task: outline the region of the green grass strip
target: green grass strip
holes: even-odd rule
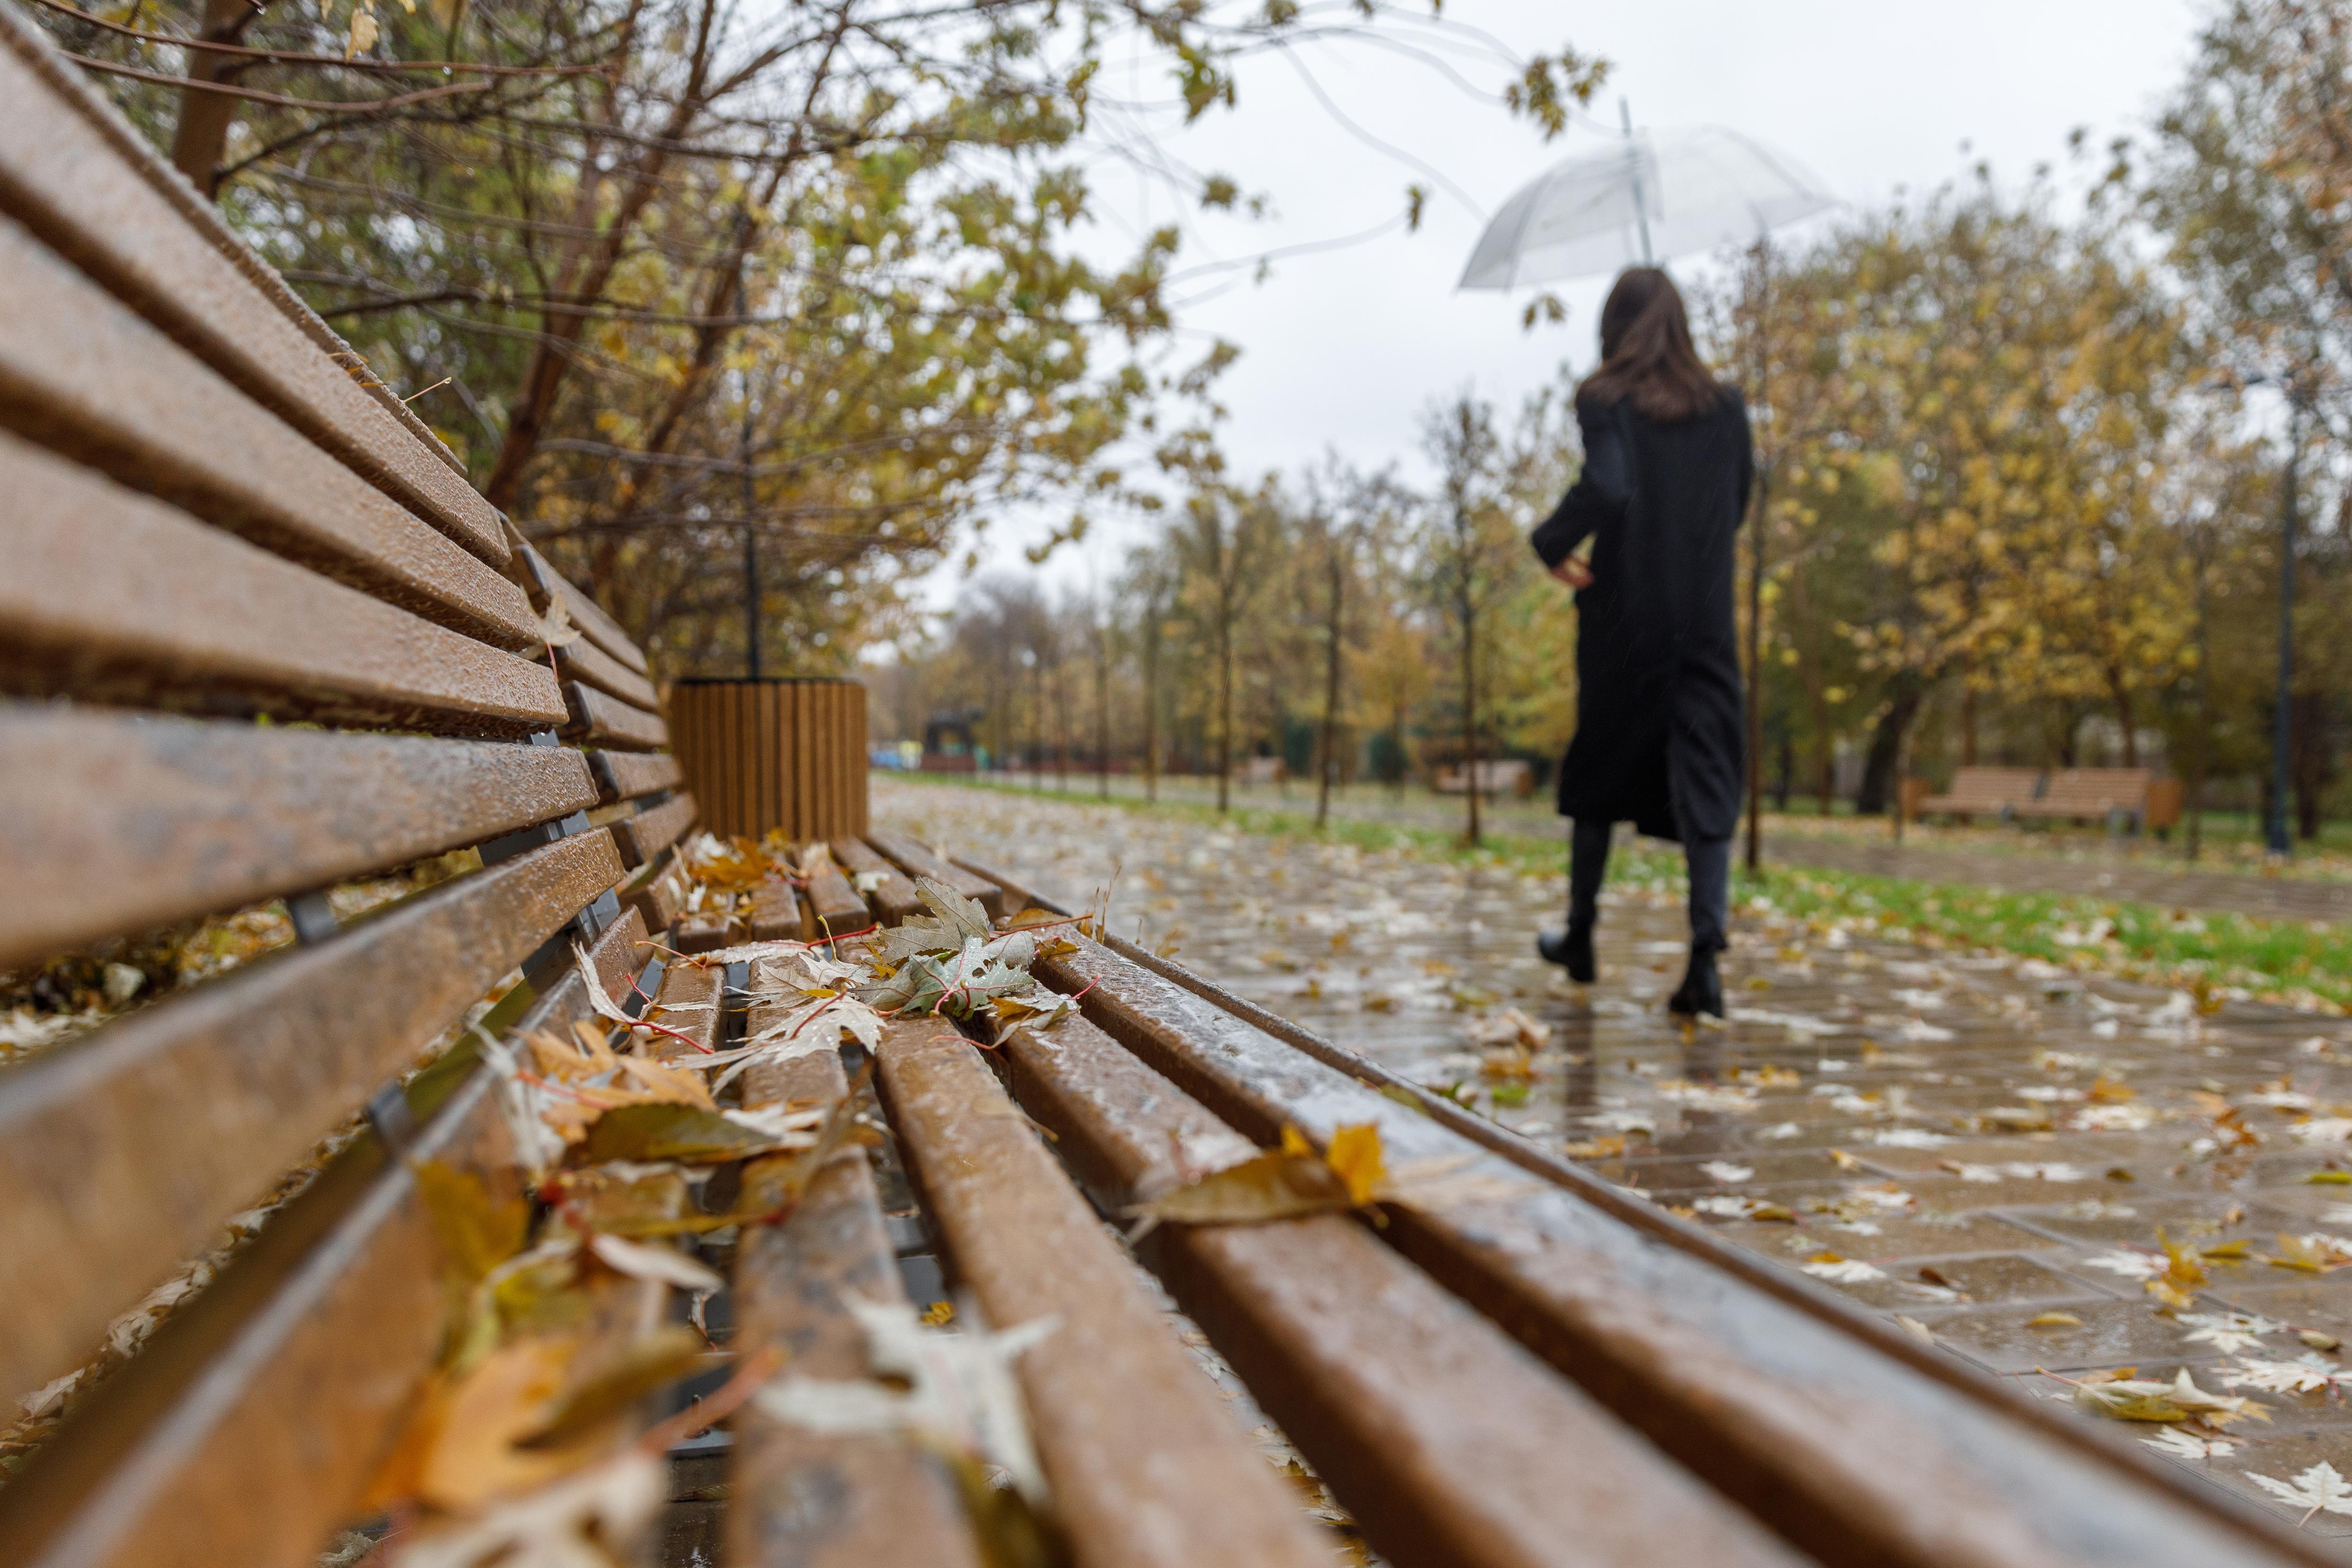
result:
[[[1969,884],[1901,879],[1865,873],[1769,866],[1755,877],[1740,870],[1734,881],[1735,912],[1803,923],[1818,936],[1838,927],[1929,947],[2000,952],[2189,990],[2201,997],[2241,991],[2252,998],[2339,1013],[2352,1010],[2352,931],[2336,924],[2270,920],[2075,895],[1998,891]],[[1540,875],[1564,873],[1564,838],[1494,833],[1474,849],[1451,831],[1333,816],[1319,831],[1307,812],[1248,805],[1220,814],[1212,804],[1098,796],[1088,791],[987,783],[966,775],[913,775],[918,781],[1184,820],[1269,837],[1346,844],[1369,851],[1402,853],[1425,861]],[[1684,877],[1678,848],[1647,840],[1621,841],[1612,858],[1611,883],[1679,900]]]

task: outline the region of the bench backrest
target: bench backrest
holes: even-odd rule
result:
[[[2143,807],[2155,777],[2151,770],[2141,768],[2088,768],[2054,771],[2041,803],[2046,807],[2075,807],[2102,816],[2109,809],[2138,810]]]
[[[1985,803],[1996,806],[2032,799],[2042,782],[2041,771],[2031,768],[1990,766],[1962,766],[1956,771],[1950,787],[1943,794],[1947,798]]]
[[[0,1536],[17,1561],[71,1538],[74,1561],[305,1562],[351,1505],[433,1359],[442,1320],[431,1233],[404,1155],[504,1171],[502,1121],[462,1025],[584,1016],[590,983],[616,994],[644,959],[643,918],[614,897],[630,864],[655,858],[691,823],[643,653],[468,486],[455,458],[14,11],[0,12],[0,968],[15,971],[238,910],[254,928],[291,927],[284,949],[186,984],[0,1072],[0,1405],[86,1374],[111,1333],[130,1343],[165,1293],[220,1277],[89,1397],[0,1500]],[[318,1171],[241,1251],[189,1267],[306,1161]],[[481,864],[448,879],[381,878],[468,848]]]

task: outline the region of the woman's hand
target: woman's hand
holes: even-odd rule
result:
[[[1590,585],[1593,581],[1593,576],[1587,560],[1570,554],[1550,569],[1551,575],[1571,589],[1581,589]]]

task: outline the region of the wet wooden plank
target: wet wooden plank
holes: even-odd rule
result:
[[[684,775],[676,757],[667,754],[593,751],[585,753],[603,804],[614,804],[622,800],[677,786]]]
[[[632,706],[651,711],[659,711],[658,696],[651,681],[624,666],[583,637],[578,641],[554,648],[555,668],[562,680],[576,680],[597,689]]]
[[[569,680],[562,686],[568,719],[562,731],[563,738],[581,745],[627,750],[651,750],[667,744],[667,730],[659,714],[635,708],[602,690]]]
[[[867,928],[872,919],[865,902],[833,862],[824,845],[801,846],[800,864],[810,865],[809,853],[814,849],[820,858],[814,862],[814,869],[804,874],[802,906],[803,911],[805,941],[820,941]]]
[[[966,1284],[1000,1330],[1053,1317],[1060,1323],[1050,1341],[1015,1364],[1056,1507],[1080,1561],[1190,1568],[1201,1563],[1328,1564],[1332,1547],[1307,1528],[1297,1501],[1181,1345],[1122,1253],[970,1044],[941,1020],[892,1024],[877,1054],[883,1090],[908,1167]]]
[[[688,1039],[680,1040],[657,1034],[646,1038],[640,1049],[656,1058],[713,1050],[721,1017],[717,1007],[722,986],[723,970],[673,960],[665,966],[654,1005],[642,1016]]]
[[[771,877],[754,892],[751,922],[751,941],[759,942],[798,940],[803,936],[804,921],[800,903],[790,885],[780,877]]]
[[[301,892],[487,839],[586,807],[595,797],[582,755],[558,748],[333,733],[0,702],[0,861],[9,868],[11,898],[0,902],[0,969],[107,937],[150,930],[285,893]]]
[[[180,1314],[37,1456],[19,1484],[0,1489],[0,1563],[20,1568],[309,1568],[335,1527],[350,1522],[363,1486],[389,1449],[444,1340],[446,1301],[438,1276],[438,1249],[408,1162],[436,1161],[478,1171],[511,1192],[520,1175],[488,1073],[476,1069],[457,1079],[454,1092],[410,1087],[421,1132],[399,1161],[366,1131],[190,1308]],[[584,985],[569,968],[516,1026],[560,1028],[589,1013]],[[623,990],[642,931],[625,917],[596,942],[593,961],[610,995]],[[661,1298],[651,1291],[635,1296],[640,1326]]]
[[[562,723],[566,712],[551,671],[295,564],[13,437],[0,433],[0,550],[9,563],[0,584],[0,686],[23,695],[49,695],[460,733],[515,735]]]
[[[833,840],[830,847],[834,856],[853,880],[853,887],[865,879],[876,879],[863,895],[876,921],[891,927],[925,911],[912,882],[889,861],[858,838],[845,837]]]
[[[600,829],[552,844],[425,892],[323,942],[268,957],[0,1074],[0,1397],[12,1398],[79,1363],[112,1317],[208,1243],[218,1226],[445,1030],[472,1003],[619,877],[610,837]]]
[[[644,867],[615,891],[624,905],[637,911],[647,930],[657,934],[667,931],[676,921],[687,895],[683,866],[674,855],[656,867]]]
[[[635,868],[650,863],[684,835],[695,821],[698,809],[693,796],[682,794],[632,816],[610,824],[625,867]]]
[[[0,208],[248,395],[372,483],[491,565],[504,564],[509,552],[497,514],[439,455],[367,391],[174,204],[62,92],[17,53],[0,48]]]
[[[459,631],[509,649],[537,647],[540,626],[516,584],[313,445],[5,219],[0,219],[0,268],[9,279],[9,309],[0,315],[0,421],[32,440],[175,504],[284,557]]]
[[[671,944],[680,952],[693,954],[714,952],[730,945],[732,938],[730,923],[726,918],[712,914],[689,914],[681,916],[673,929]]]
[[[736,1418],[727,1562],[747,1568],[976,1568],[982,1565],[953,1481],[935,1460],[913,1445],[877,1436],[823,1436],[777,1422],[752,1407]],[[849,1300],[903,1303],[905,1295],[866,1158],[854,1146],[826,1163],[784,1223],[746,1226],[739,1237],[733,1289],[739,1356],[774,1345],[794,1373],[845,1381],[868,1374],[865,1333],[848,1310]],[[835,1103],[848,1089],[837,1051],[821,1050],[779,1063],[763,1063],[745,1074],[745,1105]],[[747,1193],[787,1161],[755,1162],[744,1175]],[[755,1032],[777,1021],[776,1005],[760,1004],[749,1020]]]
[[[1323,1215],[1264,1226],[1159,1227],[1140,1253],[1365,1531],[1376,1552],[1400,1567],[1453,1564],[1517,1568],[1635,1562],[1793,1564],[1797,1558],[1346,1215]],[[1198,1173],[1255,1155],[1256,1149],[1083,1018],[1045,1028],[1014,1027],[999,1045],[1016,1101],[1056,1137],[1055,1152],[1082,1176],[1100,1205],[1115,1214]]]
[[[940,856],[913,837],[903,834],[869,831],[861,836],[870,845],[903,869],[911,879],[929,877],[982,903],[992,919],[1000,919],[1007,912],[1003,890],[996,882]]]
[[[1997,1564],[2272,1563],[2305,1560],[2293,1539],[2213,1495],[2175,1489],[2165,1472],[2097,1434],[2028,1408],[1957,1367],[1935,1379],[1698,1257],[1643,1233],[1084,938],[1078,953],[1038,963],[1040,977],[1065,992],[1086,988],[1085,1016],[1227,1122],[1265,1142],[1289,1121],[1320,1140],[1345,1124],[1379,1125],[1391,1162],[1442,1157],[1464,1162],[1454,1198],[1391,1210],[1387,1239],[1661,1448],[1803,1550],[1828,1561],[1994,1568]]]
[[[560,601],[572,625],[580,627],[588,641],[627,669],[642,677],[651,673],[645,654],[611,616],[593,598],[560,573],[533,547],[520,543],[515,557],[517,568],[534,605],[543,614]]]

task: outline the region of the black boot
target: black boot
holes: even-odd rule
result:
[[[1565,966],[1572,982],[1588,984],[1595,982],[1596,971],[1591,925],[1572,922],[1560,933],[1538,933],[1538,954],[1546,961]]]
[[[1682,984],[1667,1003],[1670,1013],[1686,1016],[1709,1016],[1720,1019],[1725,1016],[1721,982],[1717,966],[1717,953],[1712,948],[1694,948]]]

